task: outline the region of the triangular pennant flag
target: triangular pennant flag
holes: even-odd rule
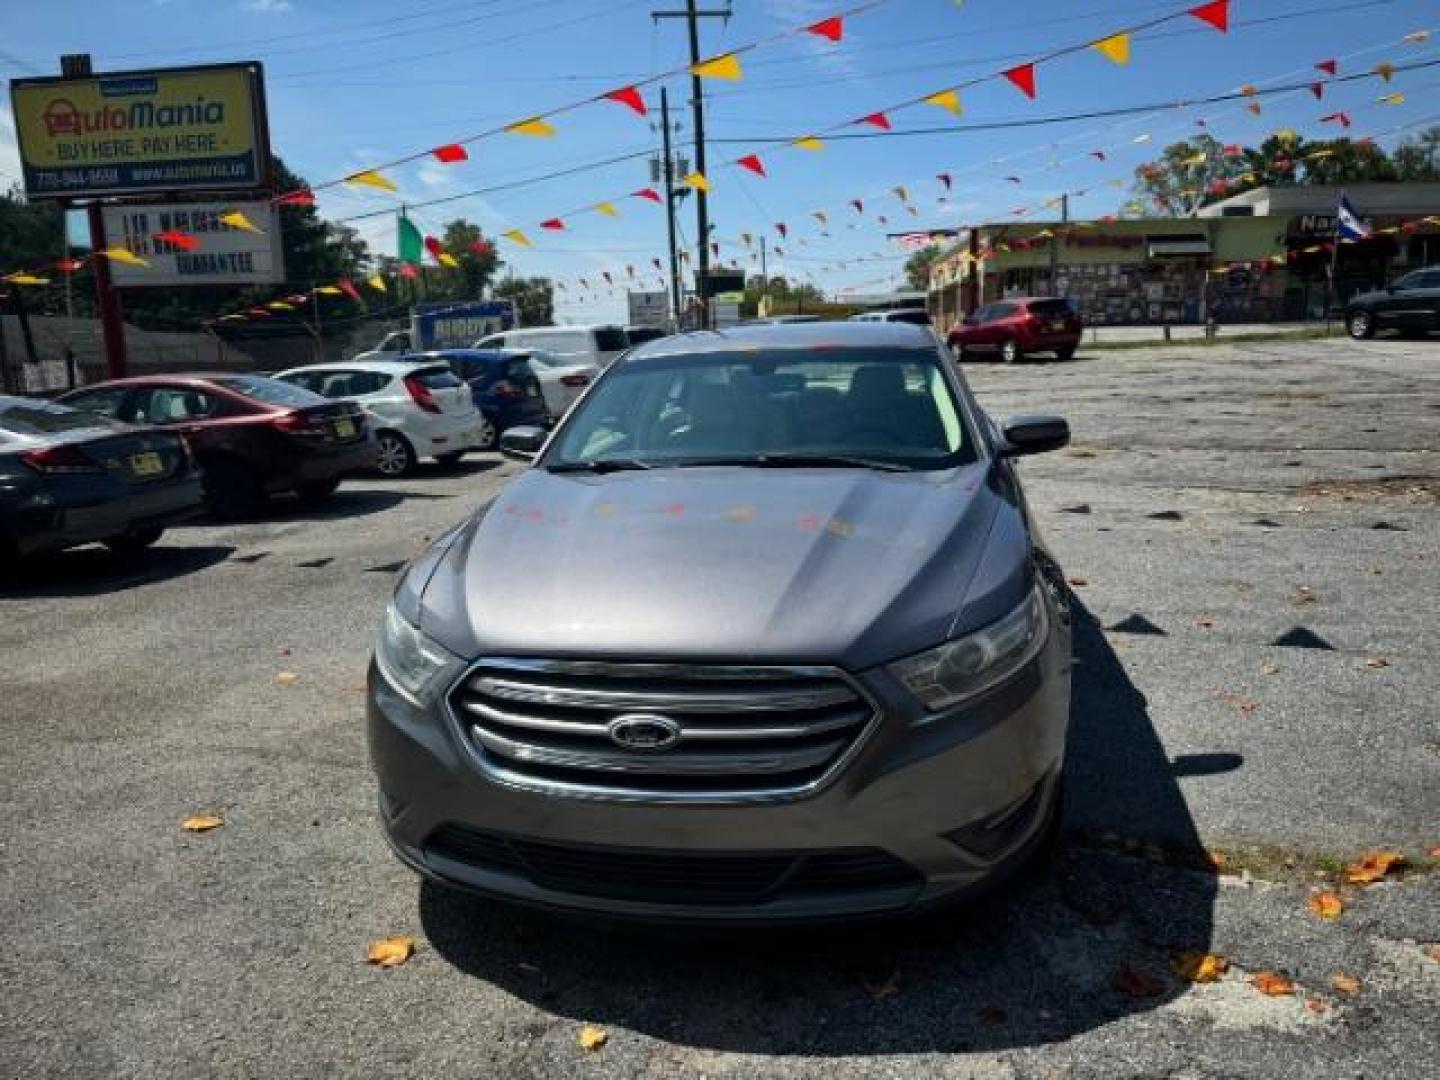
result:
[[[1310,84],[1309,89],[1313,96],[1318,100],[1323,99],[1324,85],[1322,82],[1317,82]]]
[[[1021,177],[1017,175],[1009,175],[1002,178],[1006,181],[1016,184],[1020,184],[1023,182]]]
[[[602,95],[609,100],[626,106],[641,116],[646,116],[648,112],[645,101],[635,86],[627,86]]]
[[[945,191],[949,192],[952,188],[952,184],[953,178],[951,174],[946,172],[937,174],[937,179],[942,184]]]
[[[346,295],[357,301],[362,301],[361,295],[351,280],[346,278],[339,280],[338,285],[339,289]]]
[[[594,205],[593,209],[600,214],[610,217],[620,217],[619,213],[613,203],[607,202],[602,202]]]
[[[711,241],[710,247],[714,258],[718,260],[720,253],[720,246],[718,242]]]
[[[43,286],[49,284],[49,279],[24,272],[19,272],[0,278],[0,280],[10,284],[21,286]]]
[[[815,136],[805,136],[794,140],[792,145],[798,148],[810,151],[819,151],[823,149],[825,144],[821,139]]]
[[[274,199],[275,204],[281,206],[314,206],[316,201],[312,192],[307,189],[303,189],[283,194]]]
[[[271,313],[262,308],[252,308],[247,311],[246,314],[251,316],[266,317],[270,316]]]
[[[406,217],[400,216],[397,223],[398,257],[402,263],[417,263],[421,262],[424,246],[422,237],[417,227]]]
[[[691,73],[699,77],[735,81],[740,81],[744,76],[737,56],[733,53],[727,53],[697,63],[690,68]]]
[[[463,145],[456,143],[452,143],[435,148],[432,153],[437,160],[443,163],[455,163],[468,160],[468,153]]]
[[[1107,161],[1106,154],[1103,150],[1090,151],[1090,156],[1094,157],[1102,162]]]
[[[365,170],[345,177],[343,182],[348,184],[371,187],[390,192],[395,192],[399,190],[392,181],[377,170]]]
[[[65,259],[54,263],[55,268],[64,273],[73,273],[83,268],[84,264],[83,260],[75,259]]]
[[[446,251],[442,251],[436,258],[442,266],[453,269],[458,268],[460,264],[459,260],[452,254]]]
[[[736,164],[762,177],[768,176],[759,156],[752,153],[737,159]]]
[[[259,234],[263,234],[262,230],[258,229],[245,214],[239,211],[234,211],[216,216],[216,220],[230,228]]]
[[[743,246],[750,247],[753,239],[751,234],[747,232],[741,232],[740,237]]]
[[[685,176],[682,181],[685,185],[695,190],[702,192],[707,192],[711,189],[708,180],[704,175],[698,172],[692,172]]]
[[[336,296],[343,295],[343,291],[338,286],[332,285],[325,285],[317,288],[313,291],[320,294],[330,296]]]
[[[1203,150],[1191,156],[1180,160],[1178,164],[1189,167],[1203,166],[1208,162],[1208,156]]]
[[[613,279],[611,275],[608,271],[602,271],[602,276],[607,284],[613,285]]]
[[[540,227],[548,230],[557,231],[565,230],[565,225],[562,219],[558,218],[551,218],[540,222]]]
[[[1329,114],[1320,118],[1320,123],[1338,123],[1343,127],[1348,128],[1351,124],[1351,120],[1348,114],[1342,111]]]
[[[1313,65],[1317,69],[1332,76],[1338,75],[1338,61],[1334,59],[1329,59]]]
[[[1406,100],[1406,95],[1402,92],[1393,92],[1376,99],[1378,104],[1391,105],[1398,105],[1403,104]]]
[[[660,259],[658,258],[652,258],[651,262],[657,271],[662,271],[663,267]]]
[[[1003,76],[1019,89],[1028,97],[1032,99],[1036,98],[1035,64],[1027,63],[1002,72]]]
[[[414,279],[419,275],[415,265],[409,262],[402,262],[399,268],[399,272],[401,276],[410,279]]]
[[[788,238],[788,227],[784,222],[774,224],[777,231],[782,238]]]
[[[807,32],[824,38],[832,42],[838,42],[842,40],[843,34],[843,16],[836,15],[810,25],[804,28]]]
[[[112,261],[127,265],[148,267],[149,263],[124,247],[113,247],[102,250],[98,253]]]
[[[181,250],[188,252],[197,250],[200,245],[199,239],[193,235],[176,230],[168,230],[154,234],[154,238]]]
[[[1131,36],[1129,32],[1124,32],[1109,36],[1092,43],[1092,47],[1118,66],[1128,64],[1130,58]]]
[[[1406,34],[1402,39],[1404,42],[1412,44],[1421,44],[1429,40],[1432,35],[1432,31],[1428,29],[1421,29]]]
[[[632,196],[659,203],[664,202],[661,196],[656,190],[647,187],[631,192]]]
[[[879,129],[888,131],[892,129],[892,125],[887,115],[883,112],[876,112],[863,117],[860,122],[869,124]]]
[[[387,292],[388,288],[387,284],[383,276],[377,273],[372,275],[366,279],[366,284],[371,288],[381,292]]]
[[[784,254],[783,248],[778,245],[776,245],[773,250],[774,250],[777,256],[783,256]]]
[[[444,250],[442,242],[437,237],[426,235],[423,242],[426,249],[437,261]]]
[[[942,108],[950,112],[957,117],[963,115],[963,108],[957,91],[947,89],[929,95],[921,99],[923,103]],[[1034,97],[1033,88],[1029,95]]]
[[[633,265],[627,263],[625,267],[627,277],[632,279],[635,277],[635,273]]]
[[[513,229],[503,232],[502,236],[521,246],[528,247],[534,246],[532,242],[525,233],[518,229]]]
[[[507,133],[536,137],[553,137],[556,133],[556,128],[542,118],[534,117],[507,125],[504,129]]]
[[[1383,62],[1375,65],[1373,71],[1377,74],[1387,83],[1391,80],[1395,72],[1394,65],[1388,62]]]
[[[823,226],[828,224],[828,218],[824,211],[813,211],[812,214]]]
[[[1258,115],[1263,111],[1259,101],[1252,101],[1247,106],[1248,110],[1252,112],[1253,114]]]
[[[1221,32],[1228,32],[1228,14],[1229,0],[1213,0],[1213,2],[1207,3],[1188,9],[1189,14],[1212,26]]]
[[[858,199],[852,199],[849,204],[859,213],[863,214],[863,204],[862,200],[857,198]]]
[[[895,186],[890,190],[903,202],[907,202],[909,201],[907,188],[903,184]]]

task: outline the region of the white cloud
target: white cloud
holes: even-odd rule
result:
[[[242,10],[260,13],[282,13],[291,11],[293,7],[291,0],[242,0],[240,6]]]
[[[7,190],[11,186],[20,182],[21,168],[13,120],[8,110],[0,109],[0,190]]]

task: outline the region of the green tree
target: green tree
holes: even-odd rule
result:
[[[441,238],[442,249],[455,258],[459,265],[455,268],[431,268],[425,270],[425,295],[432,300],[479,300],[491,284],[501,263],[493,243],[486,240],[479,226],[463,218],[459,218],[446,223]]]
[[[46,201],[28,202],[17,186],[0,193],[0,275],[22,270],[35,270],[58,261],[63,255],[63,215],[55,203]]]
[[[550,279],[543,277],[517,277],[501,281],[493,290],[495,297],[514,300],[520,326],[543,326],[553,324],[554,289]]]
[[[1432,126],[1396,147],[1392,155],[1398,180],[1414,182],[1431,182],[1440,181],[1440,126]]]
[[[930,245],[913,253],[906,261],[903,268],[907,284],[914,290],[928,291],[930,267],[942,251],[939,245]]]

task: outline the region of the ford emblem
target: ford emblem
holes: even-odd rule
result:
[[[650,714],[625,714],[610,722],[607,729],[608,735],[615,744],[625,749],[637,751],[660,751],[669,749],[679,741],[681,734],[680,726],[667,717]]]

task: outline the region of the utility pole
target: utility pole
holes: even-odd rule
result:
[[[711,322],[709,303],[709,236],[708,199],[705,191],[696,189],[697,229],[697,271],[696,292],[701,302],[702,329],[708,329]],[[728,20],[732,13],[728,6],[723,10],[700,10],[696,0],[686,0],[685,11],[664,11],[652,12],[652,19],[673,18],[687,19],[690,59],[692,68],[700,62],[698,23],[699,18],[720,18]],[[699,76],[692,73],[692,101],[695,147],[695,171],[705,177],[706,170],[703,98],[702,82]]]
[[[1060,236],[1058,232],[1051,237],[1050,250],[1050,287],[1051,295],[1058,298],[1060,294],[1058,283],[1058,263]],[[1061,202],[1061,224],[1068,224],[1068,194],[1062,194],[1060,198]]]
[[[663,84],[660,91],[661,101],[663,176],[666,210],[671,301],[674,327],[677,331],[681,329],[683,316],[682,295],[676,239],[674,169],[671,147],[668,90]]]

